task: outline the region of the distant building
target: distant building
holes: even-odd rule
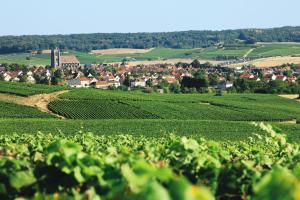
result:
[[[80,63],[76,57],[77,56],[72,55],[64,56],[62,56],[60,50],[56,48],[57,49],[51,50],[51,66],[54,68],[61,68],[65,70],[71,70],[75,72],[80,68]]]
[[[131,87],[145,87],[146,85],[146,81],[143,79],[137,79],[131,82]]]
[[[56,48],[56,49],[51,50],[51,65],[53,68],[57,68],[60,67],[60,61],[61,55],[59,49]]]
[[[229,88],[232,88],[233,86],[233,82],[227,81],[223,81],[221,82],[217,85],[217,89],[220,89],[225,90]]]

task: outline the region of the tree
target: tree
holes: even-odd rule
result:
[[[218,84],[219,82],[219,78],[218,74],[214,73],[210,75],[209,76],[209,84],[210,86],[214,86]]]
[[[0,74],[0,81],[4,81],[5,78],[3,74],[1,72]]]
[[[195,87],[197,90],[201,88],[207,88],[208,86],[208,80],[205,78],[200,78],[200,79],[188,77],[183,77],[182,81],[181,82],[181,87],[186,88],[184,87],[190,88]]]
[[[153,86],[151,78],[150,80],[149,78],[146,82],[146,86],[151,87]]]
[[[23,74],[20,78],[19,82],[27,82],[28,78],[29,77],[25,74],[24,76]]]
[[[180,93],[181,89],[180,90],[180,85],[175,83],[171,83],[173,84],[170,84],[169,89],[171,92],[176,93]]]
[[[52,79],[51,77],[51,82],[53,85],[57,85],[63,81],[64,79],[64,74],[63,70],[59,69],[57,69],[53,74]]]
[[[201,64],[198,59],[197,59],[193,60],[193,62],[191,64],[193,68],[200,68]]]
[[[284,75],[288,77],[292,77],[292,71],[290,70],[286,70],[288,71],[284,71],[283,74]]]

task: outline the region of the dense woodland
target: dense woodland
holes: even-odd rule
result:
[[[121,48],[150,48],[155,47],[178,48],[193,48],[206,47],[223,43],[228,46],[233,45],[253,44],[256,42],[300,42],[300,27],[281,27],[283,28],[261,29],[243,29],[235,30],[213,31],[194,31],[172,32],[150,33],[105,33],[83,34],[61,35],[39,35],[17,36],[4,36],[0,37],[0,53],[7,53],[24,52],[32,50],[39,50],[57,47],[64,49],[82,51],[88,51],[96,49]]]

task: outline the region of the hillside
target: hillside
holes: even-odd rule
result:
[[[276,44],[268,43],[263,44],[239,46],[239,45],[228,47],[221,46],[217,47],[198,48],[190,49],[156,48],[148,50],[142,49],[138,52],[132,48],[130,53],[128,53],[128,49],[118,50],[118,54],[111,49],[104,51],[106,53],[99,54],[88,52],[72,51],[68,51],[65,55],[71,54],[76,56],[82,64],[101,63],[107,63],[120,62],[125,59],[129,61],[132,65],[142,63],[146,64],[149,63],[172,63],[181,61],[182,62],[192,62],[193,59],[199,59],[201,63],[207,62],[208,61],[214,64],[222,63],[225,60],[244,58],[248,58],[254,61],[250,62],[260,66],[268,66],[269,62],[273,66],[272,64],[278,65],[286,63],[300,63],[300,43],[278,43]],[[27,65],[50,65],[50,54],[41,54],[19,53],[11,53],[9,54],[0,54],[0,63],[15,63]],[[266,58],[275,59],[278,61],[273,62],[268,59],[258,60],[261,58]],[[278,58],[274,58],[277,56],[282,56]]]
[[[300,42],[300,27],[283,27],[281,28],[259,29],[245,29],[216,31],[192,31],[172,32],[150,33],[103,33],[83,34],[61,35],[42,35],[8,36],[4,36],[0,37],[0,53],[9,53],[24,52],[34,50],[39,50],[50,49],[56,47],[63,49],[87,52],[93,50],[115,48],[135,48],[140,49],[160,47],[171,48],[199,48],[212,46],[216,44],[223,43],[230,45],[244,43],[252,44],[256,42]]]

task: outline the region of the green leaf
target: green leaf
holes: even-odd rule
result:
[[[144,188],[139,195],[139,197],[142,197],[137,199],[141,200],[171,200],[170,196],[165,188],[156,181],[152,181],[144,186]]]
[[[6,194],[7,190],[6,192],[6,188],[4,184],[2,183],[0,183],[0,194]]]
[[[82,176],[80,166],[79,168],[78,166],[74,168],[74,175],[76,179],[79,183],[81,183],[85,182],[85,178]]]
[[[9,181],[12,187],[16,189],[20,189],[27,186],[31,185],[37,181],[32,173],[33,172],[25,171],[19,171],[21,172],[12,173],[9,177]]]

